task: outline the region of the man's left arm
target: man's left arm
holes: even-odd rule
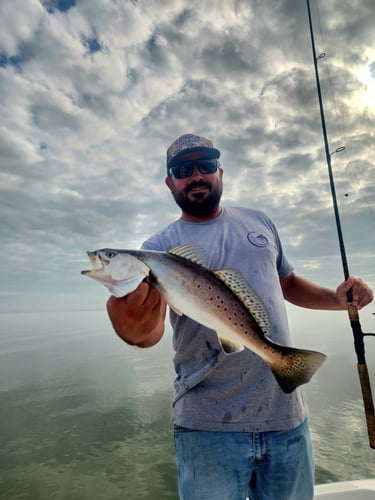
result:
[[[347,281],[340,284],[335,290],[324,287],[314,283],[299,276],[292,272],[289,276],[280,280],[281,286],[285,300],[299,306],[312,309],[331,310],[343,310],[347,309],[348,300],[347,293],[351,289],[353,298],[352,303],[358,310],[361,309],[373,300],[373,293],[369,286],[359,278],[350,276]]]

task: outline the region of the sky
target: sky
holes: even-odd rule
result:
[[[344,279],[329,186],[320,119],[306,4],[299,0],[203,0],[0,0],[0,210],[0,249],[1,255],[0,312],[87,310],[103,308],[109,292],[97,283],[80,275],[81,270],[91,268],[85,251],[104,247],[137,248],[147,237],[181,215],[164,183],[166,149],[179,135],[190,132],[210,138],[221,151],[224,185],[223,205],[246,206],[264,210],[278,228],[285,252],[297,273],[327,286],[335,287]],[[311,0],[317,54],[327,54],[318,61],[335,184],[350,271],[375,287],[375,49],[374,38],[375,10],[373,0]],[[367,321],[374,326],[375,305],[362,312]]]

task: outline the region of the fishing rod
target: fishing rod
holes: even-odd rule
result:
[[[375,334],[363,333],[357,309],[352,304],[352,292],[350,289],[347,294],[348,300],[348,313],[354,339],[354,346],[357,357],[357,368],[361,387],[367,426],[370,447],[375,449],[375,417],[374,404],[372,395],[369,375],[365,357],[364,336]],[[307,6],[312,48],[314,65],[322,128],[329,179],[340,249],[341,257],[345,280],[349,278],[349,270],[344,243],[337,200],[331,161],[331,155],[346,148],[342,146],[330,154],[324,113],[324,109],[320,84],[318,66],[318,60],[325,57],[325,53],[320,54],[317,58],[316,53],[310,6],[310,0],[307,0]]]

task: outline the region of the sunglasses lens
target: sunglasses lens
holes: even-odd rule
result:
[[[218,164],[217,160],[215,159],[209,159],[207,160],[200,160],[200,163],[197,164],[198,168],[202,174],[208,174],[216,172]]]
[[[200,159],[202,160],[188,161],[182,162],[177,164],[170,168],[170,173],[172,173],[177,179],[181,179],[189,177],[193,174],[194,169],[195,165],[203,175],[212,173],[216,172],[218,165],[217,159],[206,159],[208,160]]]
[[[184,162],[179,165],[176,165],[177,168],[175,168],[174,172],[176,177],[181,179],[184,178],[190,177],[192,174],[194,169],[194,165],[190,162]],[[176,175],[177,172],[178,175]]]

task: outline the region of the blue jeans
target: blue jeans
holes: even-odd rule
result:
[[[252,500],[309,500],[313,499],[314,479],[314,467],[308,421],[306,420],[295,429],[284,431],[247,433],[243,432],[221,432],[197,431],[175,426],[175,444],[180,500],[244,500],[248,498]]]

